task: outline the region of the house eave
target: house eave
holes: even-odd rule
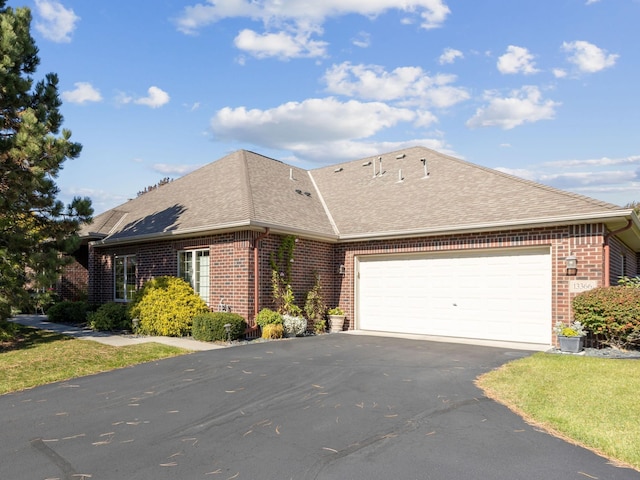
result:
[[[385,240],[463,234],[480,233],[494,231],[505,231],[517,229],[550,227],[566,225],[573,225],[589,223],[603,223],[611,230],[624,226],[629,218],[633,218],[635,235],[631,234],[627,236],[637,238],[637,245],[628,245],[636,250],[640,249],[640,223],[637,216],[632,210],[621,210],[616,212],[606,212],[583,215],[570,215],[544,218],[516,220],[508,222],[471,224],[458,226],[454,225],[442,227],[379,232],[371,232],[352,234],[344,234],[340,236],[340,242],[355,242],[373,240]]]
[[[135,237],[113,238],[109,237],[98,239],[91,244],[95,247],[100,247],[123,246],[167,240],[184,239],[209,235],[216,235],[249,230],[258,232],[262,232],[269,229],[272,234],[291,235],[299,236],[308,239],[334,243],[338,240],[337,235],[331,235],[278,225],[273,225],[265,222],[245,221],[187,229],[176,230],[143,235],[136,235]]]

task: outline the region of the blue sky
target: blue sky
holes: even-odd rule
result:
[[[421,145],[491,168],[620,205],[640,198],[640,28],[640,0],[323,0],[114,0],[108,3],[83,0],[9,0],[9,7],[29,6],[33,14],[32,33],[40,50],[41,63],[36,78],[53,71],[59,75],[65,126],[83,146],[81,158],[67,162],[57,181],[64,202],[77,195],[91,197],[97,214],[136,196],[137,191],[166,177],[175,178],[238,149],[248,149],[307,169]]]

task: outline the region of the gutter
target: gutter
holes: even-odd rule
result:
[[[533,227],[542,227],[588,223],[593,221],[604,223],[623,220],[627,220],[634,210],[621,210],[613,214],[609,212],[586,215],[570,215],[559,217],[552,217],[537,219],[525,219],[508,222],[473,224],[467,225],[438,227],[430,229],[402,230],[387,232],[372,232],[340,235],[339,242],[353,242],[371,240],[388,240],[406,238],[412,238],[424,236],[435,236],[468,233],[477,233],[493,231],[500,231]]]
[[[250,328],[254,329],[257,327],[255,323],[255,318],[257,317],[259,308],[259,285],[260,287],[259,276],[260,272],[259,267],[259,242],[265,238],[270,234],[270,229],[266,227],[265,231],[253,240],[252,245],[254,257],[254,314]]]

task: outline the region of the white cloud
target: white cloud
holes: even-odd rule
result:
[[[557,78],[564,78],[567,76],[567,72],[563,69],[558,68],[554,68],[553,71],[553,75]]]
[[[81,104],[89,102],[99,102],[103,99],[99,91],[93,87],[90,83],[84,82],[78,82],[73,85],[76,87],[74,90],[62,92],[61,95],[64,101],[72,103]]]
[[[308,99],[302,102],[289,102],[268,110],[225,107],[218,111],[211,121],[211,127],[216,137],[223,140],[231,140],[250,143],[271,148],[278,148],[296,150],[300,145],[368,138],[383,129],[394,126],[400,122],[409,122],[415,120],[416,114],[411,110],[393,107],[377,102],[364,103],[356,101],[341,102],[334,98],[322,98]]]
[[[586,0],[586,5],[591,5],[599,2],[601,0]]]
[[[288,22],[293,22],[299,25],[310,24],[321,25],[328,18],[352,14],[374,17],[391,10],[399,10],[412,15],[418,14],[422,20],[421,27],[428,29],[441,26],[451,11],[443,0],[408,0],[401,2],[394,0],[375,0],[371,1],[353,0],[266,0],[259,2],[248,0],[207,0],[206,2],[186,7],[177,21],[178,30],[190,34],[205,26],[224,19],[244,17],[262,21],[266,25],[276,25]]]
[[[332,66],[327,70],[323,78],[327,86],[327,90],[331,93],[368,100],[383,101],[399,101],[403,105],[419,105],[425,107],[431,107],[446,108],[469,98],[469,94],[465,89],[451,85],[456,79],[456,75],[440,74],[431,77],[419,67],[399,67],[390,72],[386,71],[383,67],[375,65],[354,65],[348,62]]]
[[[526,48],[517,46],[509,45],[506,53],[499,57],[497,64],[497,67],[500,72],[504,74],[513,74],[522,73],[526,75],[537,73],[539,70],[535,68],[534,56]]]
[[[157,163],[152,165],[152,170],[159,173],[166,175],[172,175],[181,176],[194,171],[203,165],[176,165],[161,163]]]
[[[326,52],[326,42],[311,40],[310,33],[298,33],[294,35],[284,32],[259,34],[249,29],[244,29],[238,34],[234,41],[236,47],[241,50],[245,51],[258,58],[276,57],[285,59],[289,58],[308,57],[315,57],[324,56]]]
[[[206,26],[225,19],[244,18],[263,23],[265,33],[258,33],[249,29],[242,30],[235,39],[236,46],[260,58],[273,57],[283,58],[308,57],[320,57],[326,55],[327,43],[316,39],[312,39],[312,35],[323,35],[322,26],[327,19],[353,14],[373,18],[392,10],[399,10],[419,20],[422,28],[429,29],[440,27],[451,12],[443,0],[408,0],[401,2],[394,0],[375,0],[371,1],[353,0],[266,0],[258,2],[253,0],[206,0],[205,2],[186,7],[176,22],[178,30],[187,34],[194,34]],[[356,40],[355,44],[361,47],[368,46],[369,40],[366,36]]]
[[[71,41],[71,35],[76,27],[76,23],[81,19],[74,13],[73,9],[67,9],[61,3],[51,0],[35,0],[36,13],[38,17],[35,23],[35,29],[47,39],[59,43],[67,43]]]
[[[158,108],[166,104],[170,101],[170,96],[165,92],[159,88],[155,86],[151,86],[148,90],[148,96],[140,98],[132,101],[136,104],[147,106],[151,108]],[[131,100],[129,96],[124,98],[128,100],[122,103],[129,103]]]
[[[624,165],[640,165],[640,155],[634,155],[636,156],[631,156],[619,158],[612,158],[604,157],[596,159],[585,159],[581,160],[577,159],[547,162],[543,165],[550,167],[559,168],[571,168],[588,166],[593,167],[613,166]]]
[[[485,98],[488,102],[487,106],[478,109],[473,117],[467,121],[467,126],[471,128],[497,126],[508,130],[520,125],[554,118],[556,108],[561,104],[550,100],[543,100],[542,95],[538,87],[534,86],[525,86],[518,90],[512,91],[508,97],[500,97],[494,92],[485,92]]]
[[[437,138],[416,138],[400,142],[366,141],[340,140],[322,143],[318,143],[300,144],[291,149],[295,153],[296,157],[320,164],[327,164],[327,158],[331,158],[332,163],[379,155],[380,152],[387,152],[399,150],[416,146],[423,146],[443,153],[461,158],[455,151],[450,149],[448,145],[442,140]]]
[[[501,167],[496,170],[557,188],[600,198],[609,197],[611,202],[622,204],[621,198],[625,195],[631,200],[637,199],[637,193],[640,189],[640,155],[615,158],[604,157],[593,159],[578,159],[551,161],[519,169]]]
[[[359,32],[359,33],[356,38],[353,39],[352,42],[355,46],[362,48],[368,48],[371,44],[371,37],[369,33],[365,32]]]
[[[454,63],[458,59],[464,58],[464,53],[458,50],[451,48],[446,48],[440,56],[438,61],[441,65]]]
[[[608,54],[606,50],[600,48],[586,41],[576,41],[572,42],[563,42],[562,49],[569,54],[568,60],[576,66],[580,72],[587,73],[594,73],[613,66],[620,55],[614,54]]]

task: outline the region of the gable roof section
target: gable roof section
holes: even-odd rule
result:
[[[269,227],[286,231],[302,231],[322,237],[336,238],[322,205],[305,170],[290,167],[280,162],[248,151],[240,150],[178,179],[142,195],[96,217],[92,224],[82,227],[81,236],[102,236],[105,243],[140,241],[160,237],[203,234],[218,230]],[[114,218],[120,222],[114,225]]]
[[[275,233],[289,233],[327,241],[341,241],[502,229],[567,223],[604,222],[612,229],[623,227],[630,218],[634,228],[626,234],[640,250],[640,221],[629,209],[539,184],[438,153],[422,146],[309,171],[248,151],[240,150],[100,215],[82,229],[81,235],[107,243],[128,243],[174,236],[201,235],[226,231],[269,228]],[[427,177],[422,159],[426,162]]]
[[[567,221],[574,217],[588,218],[620,214],[622,209],[615,205],[539,184],[438,153],[422,146],[315,170],[311,172],[335,221],[341,239],[362,238],[417,232],[445,232],[494,228],[500,226],[536,224],[563,219]],[[426,161],[428,174],[426,178],[422,158]]]

